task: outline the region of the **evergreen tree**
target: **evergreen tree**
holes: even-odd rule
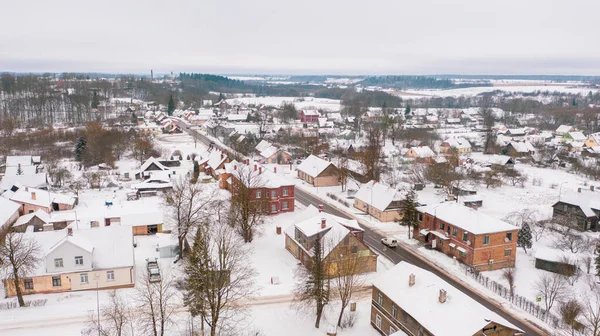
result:
[[[595,249],[595,253],[596,255],[595,260],[596,276],[600,276],[600,242],[596,245]]]
[[[416,197],[417,197],[415,192],[412,188],[406,195],[401,207],[402,211],[402,218],[396,221],[401,225],[408,227],[408,238],[410,238],[410,233],[411,229],[417,230],[418,226],[417,215],[418,215]]]
[[[137,117],[134,112],[132,112],[131,119],[131,123],[133,124],[137,124]]]
[[[99,98],[96,91],[94,89],[93,96],[91,104],[91,107],[95,109],[96,108],[98,108],[99,104]]]
[[[518,246],[523,247],[524,251],[527,252],[527,248],[531,248],[532,246],[532,236],[531,229],[528,223],[524,223],[521,228],[518,234],[518,238],[517,243]]]
[[[221,93],[219,93],[218,100],[219,101],[225,100],[227,98]]]
[[[405,118],[409,118],[408,117],[411,111],[411,109],[410,105],[407,105],[404,112],[405,116]]]
[[[167,112],[169,116],[172,116],[175,109],[175,103],[173,99],[173,98],[172,94],[169,99],[168,104]]]
[[[81,162],[86,151],[87,147],[87,142],[85,138],[86,137],[80,136],[77,141],[75,148],[75,156],[77,161]]]

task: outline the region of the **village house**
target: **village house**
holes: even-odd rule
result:
[[[302,123],[318,123],[318,118],[320,117],[320,113],[316,110],[301,110],[300,113],[300,119]]]
[[[79,230],[70,229],[57,231],[35,232],[21,233],[40,244],[43,259],[32,273],[22,279],[21,285],[25,294],[53,293],[71,291],[134,287],[136,275],[135,270],[132,228],[120,226]],[[14,281],[7,278],[4,282],[7,297],[16,296]]]
[[[225,163],[230,162],[229,157],[223,152],[216,149],[209,152],[204,153],[202,157],[197,157],[196,159],[198,163],[200,171],[212,176],[216,179],[218,178],[218,172],[224,168]]]
[[[313,155],[311,155],[303,161],[297,168],[299,178],[304,181],[316,187],[333,186],[341,185],[339,169],[332,163]]]
[[[12,225],[12,229],[16,232],[26,232],[29,227],[32,227],[32,232],[46,231],[61,230],[67,227],[71,223],[76,222],[75,213],[70,211],[61,211],[48,213],[41,209],[39,209],[34,212],[19,217],[16,222]],[[56,217],[52,215],[56,213]]]
[[[456,336],[456,335],[483,336],[489,335],[508,336],[522,334],[521,330],[497,314],[488,309],[467,295],[434,274],[407,262],[402,261],[388,271],[380,275],[373,281],[371,313],[370,320],[372,326],[383,335]]]
[[[143,192],[152,191],[152,192],[165,191],[172,189],[171,174],[169,171],[153,171],[148,178],[141,182],[133,185],[131,187],[139,192]]]
[[[148,179],[153,172],[162,171],[168,171],[169,169],[165,166],[157,159],[153,157],[150,157],[142,164],[140,168],[135,174],[135,179]]]
[[[531,156],[535,153],[535,149],[531,143],[526,141],[526,142],[511,141],[506,147],[502,150],[503,154],[513,157],[522,157]]]
[[[20,215],[32,213],[39,209],[49,213],[53,211],[71,210],[77,203],[77,197],[74,196],[55,193],[40,189],[25,187],[21,187],[11,195],[9,199],[21,205],[19,211]]]
[[[590,134],[586,140],[585,139],[584,146],[586,148],[591,148],[600,146],[600,133],[592,133],[594,134]]]
[[[402,206],[404,198],[404,195],[391,187],[373,180],[367,183],[363,184],[354,197],[354,207],[374,217],[381,222],[393,222],[402,218]]]
[[[253,202],[261,202],[267,209],[266,213],[272,215],[284,212],[293,212],[295,208],[295,191],[294,183],[277,174],[277,166],[270,170],[258,163],[247,160],[243,163],[234,160],[225,164],[224,172],[219,175],[219,186],[224,189],[229,189],[234,196],[242,185],[250,190],[248,191]]]
[[[591,186],[589,191],[578,187],[577,192],[569,191],[562,193],[558,202],[553,205],[553,217],[557,223],[577,229],[581,231],[589,230],[598,231],[598,220],[600,216],[600,195],[595,190],[594,186]]]
[[[441,143],[440,148],[440,153],[444,153],[453,152],[459,154],[470,153],[472,150],[471,145],[467,139],[461,138],[450,138]]]
[[[575,141],[580,142],[585,142],[588,138],[581,132],[566,132],[562,137],[560,142],[567,143]]]
[[[419,162],[432,163],[433,159],[436,155],[434,151],[430,148],[427,146],[419,146],[417,147],[410,147],[409,150],[403,155],[407,158],[412,158]]]
[[[5,231],[14,223],[18,220],[19,216],[20,205],[10,200],[0,197],[0,234]]]
[[[481,271],[494,270],[509,267],[514,267],[516,259],[518,228],[505,222],[486,215],[473,209],[454,202],[445,202],[438,204],[418,207],[418,229],[414,230],[413,234],[415,238],[451,257],[455,257],[458,261]]]
[[[568,125],[561,125],[556,129],[555,134],[558,136],[562,136],[566,134],[567,133],[576,131],[576,128],[572,126]]]
[[[273,145],[269,142],[263,139],[255,148],[255,150],[260,157],[260,161],[269,164],[284,164],[290,162],[292,159],[292,155],[289,153]]]
[[[351,220],[329,214],[323,211],[323,207],[316,208],[310,204],[304,211],[297,216],[293,224],[285,230],[285,246],[288,251],[305,266],[309,266],[314,253],[315,240],[320,239],[327,273],[333,275],[340,271],[338,267],[344,255],[349,255],[351,259],[357,256],[359,273],[375,272],[377,267],[377,256],[363,241],[363,230],[356,220]]]

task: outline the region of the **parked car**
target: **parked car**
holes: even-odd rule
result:
[[[393,248],[397,247],[398,245],[398,243],[396,239],[387,237],[389,238],[384,238],[381,240],[382,244],[388,247]]]
[[[147,269],[149,277],[149,281],[152,282],[157,282],[161,281],[161,280],[160,272],[156,257],[154,260],[152,260],[146,259],[147,263]]]

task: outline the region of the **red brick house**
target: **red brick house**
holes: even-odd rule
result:
[[[438,204],[418,207],[418,229],[413,232],[414,237],[449,256],[454,257],[459,261],[481,271],[494,270],[515,266],[518,231],[517,227],[505,222],[486,215],[473,209],[454,202],[445,202]]]
[[[316,110],[301,110],[300,112],[300,116],[301,122],[306,123],[318,123],[318,118],[320,117],[320,113]]]
[[[295,207],[294,183],[277,174],[276,167],[270,170],[256,162],[250,162],[242,163],[235,160],[224,164],[224,171],[219,176],[219,184],[221,188],[230,190],[234,195],[240,188],[239,184],[242,184],[250,188],[250,194],[251,200],[266,203],[268,214],[276,214],[284,212],[293,212]]]

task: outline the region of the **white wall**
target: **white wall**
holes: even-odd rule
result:
[[[117,287],[131,285],[135,283],[135,267],[127,267],[123,268],[89,271],[83,271],[79,273],[73,273],[68,275],[71,282],[71,290],[78,290],[95,289],[98,285],[98,288]],[[81,283],[81,278],[80,274],[84,274],[84,273],[88,275],[88,283]],[[112,270],[114,273],[114,280],[107,280],[107,272]],[[98,278],[98,283],[96,283],[96,275]]]
[[[67,273],[76,272],[79,270],[88,270],[92,268],[92,255],[91,253],[68,241],[62,241],[60,246],[46,256],[46,273]],[[55,268],[54,258],[63,258],[63,268]],[[75,265],[75,256],[83,256],[83,265]]]

